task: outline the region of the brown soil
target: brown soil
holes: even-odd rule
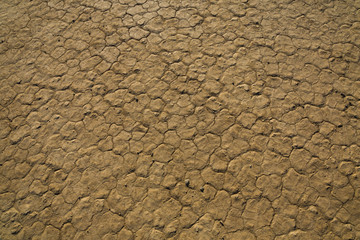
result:
[[[355,0],[78,0],[0,0],[0,239],[15,239],[154,239],[227,239],[360,239],[360,1]]]

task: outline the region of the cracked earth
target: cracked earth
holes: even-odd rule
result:
[[[108,0],[1,0],[0,7],[0,239],[122,239],[226,239],[360,239],[360,65],[360,0],[318,0]]]

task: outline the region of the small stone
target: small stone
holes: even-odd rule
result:
[[[188,188],[190,184],[190,180],[188,179],[185,180],[185,184]]]

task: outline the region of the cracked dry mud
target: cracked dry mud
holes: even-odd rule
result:
[[[360,1],[354,0],[147,0],[0,0],[0,207],[0,239],[155,239],[360,239],[360,65]]]

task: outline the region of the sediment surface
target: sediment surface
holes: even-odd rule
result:
[[[0,239],[154,239],[236,239],[360,239],[360,64],[360,1],[352,0],[131,0],[0,0]]]

